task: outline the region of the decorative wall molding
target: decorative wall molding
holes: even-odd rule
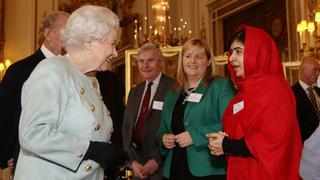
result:
[[[287,14],[287,18],[288,44],[288,61],[296,61],[300,59],[299,57],[299,53],[298,44],[299,43],[297,34],[296,30],[297,24],[297,11],[296,13],[297,5],[297,1],[301,1],[299,0],[286,0]]]
[[[5,41],[4,30],[4,22],[5,16],[4,18],[5,12],[4,14],[5,10],[5,0],[0,0],[0,62],[3,61],[4,61],[4,45]]]
[[[245,24],[250,25],[264,29],[265,31],[269,33],[276,43],[280,53],[281,53],[283,60],[288,59],[288,39],[286,5],[286,0],[268,0],[258,4],[245,10],[223,19],[224,46],[224,50],[227,51],[231,43],[233,34],[241,24]]]
[[[242,1],[236,0],[210,0],[207,6],[209,11],[210,30],[211,28],[212,32],[212,36],[211,38],[212,46],[214,54],[224,54],[223,22],[224,19],[230,16],[238,13],[254,5],[263,1],[265,0],[240,0]]]
[[[113,0],[61,0],[61,4],[60,2],[58,9],[70,13],[77,9],[83,5],[90,4],[104,6],[110,8],[111,10],[115,2],[116,4],[117,2]]]
[[[297,5],[296,0],[283,0],[279,1],[274,1],[275,4],[279,4],[281,3],[283,7],[277,6],[278,10],[276,11],[269,7],[268,6],[269,10],[264,10],[266,17],[256,17],[256,15],[245,15],[241,18],[246,18],[248,19],[243,21],[255,21],[251,19],[256,19],[262,27],[267,27],[267,31],[273,36],[278,44],[282,56],[284,61],[290,61],[298,59],[297,39],[296,26],[296,13]],[[224,37],[229,37],[231,34],[225,34],[224,29],[226,29],[225,24],[225,20],[230,17],[234,17],[233,19],[246,13],[246,11],[250,11],[251,6],[258,6],[263,3],[263,4],[267,4],[271,1],[259,0],[211,0],[207,6],[209,11],[210,24],[212,31],[212,39],[213,49],[215,54],[223,54],[225,49],[225,44],[226,42]],[[260,21],[264,19],[269,22]],[[238,21],[242,19],[238,17]]]
[[[136,0],[121,0],[123,1],[115,0],[60,0],[58,9],[64,11],[71,13],[75,10],[83,5],[89,4],[98,5],[106,7],[110,9],[118,15],[120,19],[120,25],[122,28],[121,40],[117,47],[118,51],[118,56],[112,63],[112,69],[115,70],[114,67],[115,68],[124,64],[124,51],[127,49],[132,49],[134,44],[134,40],[133,36],[134,32],[134,21],[135,19],[139,19],[139,15],[136,13],[132,13],[131,11],[133,4]]]

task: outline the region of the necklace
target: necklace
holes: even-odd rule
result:
[[[187,101],[189,97],[191,94],[192,93],[195,91],[196,87],[192,88],[185,88],[184,90],[186,94],[186,95],[182,103],[184,105]]]

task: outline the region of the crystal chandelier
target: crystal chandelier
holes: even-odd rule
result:
[[[153,22],[150,24],[148,24],[148,18],[150,17],[144,17],[142,21],[135,20],[135,29],[134,34],[135,46],[136,48],[148,42],[152,42],[160,47],[177,46],[181,45],[190,38],[191,30],[188,30],[187,28],[188,23],[181,18],[177,26],[173,27],[172,26],[171,18],[168,14],[170,6],[168,0],[153,0],[152,8],[153,12],[153,19],[149,22]]]

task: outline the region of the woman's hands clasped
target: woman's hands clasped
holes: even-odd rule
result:
[[[186,147],[187,147],[193,144],[193,141],[189,133],[190,132],[185,131],[177,135],[171,134],[164,134],[162,138],[163,145],[168,149],[170,149],[178,145],[183,148]]]
[[[225,136],[227,136],[228,135],[224,132],[219,131],[218,133],[211,133],[207,134],[208,140],[209,140],[209,144],[208,146],[210,150],[210,152],[212,155],[219,156],[224,154],[223,148],[222,145],[223,140]]]

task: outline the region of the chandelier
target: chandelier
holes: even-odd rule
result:
[[[316,12],[310,12],[309,19],[309,21],[305,20],[306,19],[301,20],[297,25],[297,32],[299,35],[299,49],[300,55],[301,57],[306,56],[312,55],[318,57],[320,57],[320,7],[318,6],[317,10],[313,10]]]
[[[176,26],[172,27],[172,18],[168,15],[169,9],[169,4],[168,0],[153,0],[152,8],[153,12],[153,17],[149,20],[153,23],[148,24],[148,17],[144,17],[141,21],[136,20],[134,21],[135,25],[134,36],[134,44],[135,48],[139,47],[147,42],[151,42],[160,47],[179,46],[181,45],[189,39],[193,31],[187,29],[189,24],[181,18]]]

